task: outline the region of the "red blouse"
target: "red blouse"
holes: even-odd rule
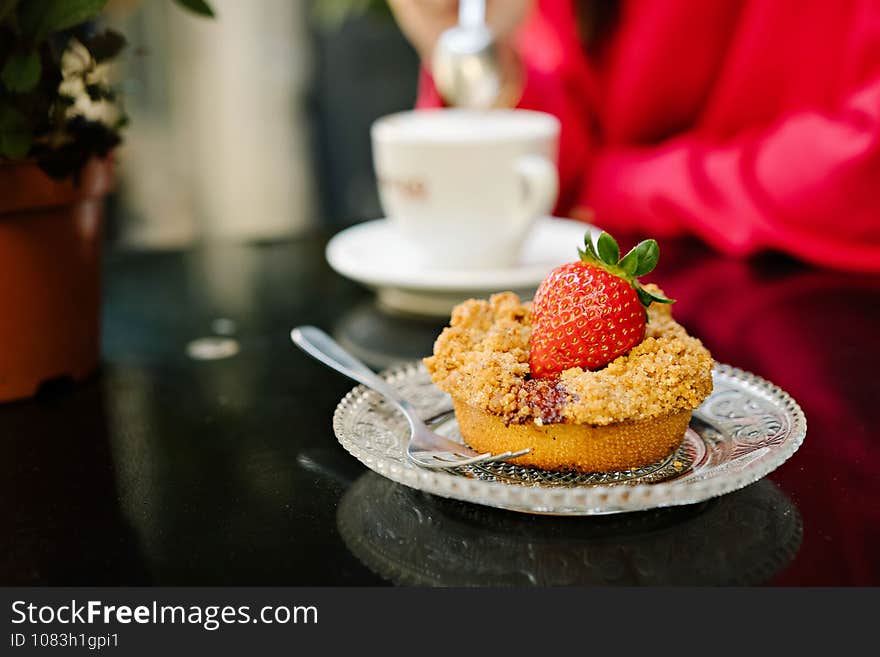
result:
[[[880,272],[880,0],[623,0],[618,23],[599,60],[588,58],[577,36],[573,5],[567,0],[540,0],[517,34],[516,45],[526,69],[526,81],[519,107],[548,111],[562,122],[559,159],[561,192],[556,214],[584,217],[591,207],[596,225],[608,229],[662,236],[693,233],[724,252],[743,256],[766,248],[784,251],[814,263],[853,271]],[[423,75],[418,106],[437,106],[442,102],[427,75]]]

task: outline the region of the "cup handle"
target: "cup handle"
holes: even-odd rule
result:
[[[521,208],[523,218],[527,220],[548,214],[552,211],[557,199],[559,182],[557,167],[552,161],[541,155],[529,154],[520,157],[516,162],[516,169],[522,183],[522,201]]]

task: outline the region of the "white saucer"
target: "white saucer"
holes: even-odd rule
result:
[[[326,258],[331,267],[340,274],[376,290],[380,303],[391,309],[420,315],[447,316],[454,305],[470,297],[484,297],[494,292],[511,290],[529,299],[541,281],[554,267],[577,259],[577,248],[583,244],[585,233],[594,227],[582,222],[554,217],[542,217],[536,221],[525,240],[523,249],[515,263],[507,267],[487,269],[449,270],[422,267],[413,256],[402,238],[387,219],[371,220],[343,230],[332,238],[326,247]]]

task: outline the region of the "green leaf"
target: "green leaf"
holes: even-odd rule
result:
[[[20,19],[23,30],[38,40],[42,40],[51,33],[65,30],[93,19],[101,12],[108,0],[28,0],[24,4],[20,13]]]
[[[0,22],[13,10],[14,10],[19,0],[0,0]]]
[[[211,18],[215,16],[213,9],[210,6],[205,0],[173,0],[180,6],[198,15]]]
[[[637,277],[645,275],[654,269],[659,259],[659,248],[657,243],[653,238],[640,243],[633,249],[638,255],[638,263],[633,275]]]
[[[50,32],[61,31],[78,25],[96,17],[106,5],[107,0],[54,0],[51,4],[46,21]]]
[[[644,288],[638,282],[633,282],[633,286],[636,291],[640,301],[646,308],[652,303],[654,302],[667,304],[676,302],[674,301],[676,300],[668,298],[662,294],[657,292],[652,292]]]
[[[639,260],[639,254],[635,247],[633,248],[620,260],[619,265],[628,277],[634,277],[638,268]]]
[[[600,259],[605,263],[613,266],[618,264],[620,254],[618,244],[611,235],[604,231],[599,236],[597,240],[596,245]]]
[[[598,261],[599,259],[593,244],[592,235],[590,231],[585,234],[584,243],[586,248],[584,252],[579,251],[581,254],[583,260],[593,260]]]
[[[651,294],[639,285],[635,284],[634,287],[637,293],[639,299],[643,306],[648,307],[653,302],[653,298]]]
[[[666,304],[670,304],[675,302],[675,299],[671,299],[667,297],[660,293],[652,292],[646,290],[647,294],[649,294],[651,298],[654,302]]]
[[[39,53],[33,50],[28,52],[13,52],[7,59],[0,73],[0,78],[7,90],[13,93],[26,93],[34,89],[39,81],[41,74],[41,63]]]
[[[23,3],[18,12],[18,20],[21,30],[26,34],[33,36],[41,29],[41,25],[42,17],[48,12],[50,4],[54,0],[29,0]]]
[[[0,156],[12,159],[20,159],[27,155],[30,150],[33,137],[30,129],[23,115],[14,108],[7,106],[0,106]]]

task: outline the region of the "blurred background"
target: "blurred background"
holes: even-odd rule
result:
[[[352,223],[381,216],[371,158],[369,127],[377,117],[414,106],[419,62],[382,0],[210,0],[217,20],[198,19],[168,0],[110,0],[105,16],[129,40],[117,70],[130,123],[118,150],[118,183],[108,207],[105,266],[101,373],[80,386],[4,407],[0,423],[7,447],[0,473],[0,519],[9,531],[0,559],[0,580],[18,584],[369,584],[384,581],[362,562],[351,536],[371,538],[363,524],[396,533],[412,508],[427,519],[419,546],[441,546],[434,554],[453,555],[446,547],[467,541],[483,552],[470,561],[481,575],[500,567],[527,574],[517,556],[553,575],[552,563],[565,564],[561,577],[577,574],[573,559],[620,581],[621,573],[721,583],[747,559],[757,574],[783,584],[875,584],[880,581],[880,516],[876,430],[877,352],[866,347],[877,333],[880,279],[816,269],[774,254],[747,259],[721,256],[693,238],[665,241],[655,281],[676,298],[675,315],[720,360],[768,378],[795,396],[809,416],[810,436],[794,461],[765,482],[711,507],[666,515],[667,533],[653,517],[624,519],[622,536],[612,523],[596,534],[573,532],[571,525],[540,524],[533,540],[520,520],[480,517],[473,509],[455,512],[368,475],[335,442],[330,417],[352,383],[292,348],[287,335],[294,324],[320,325],[376,370],[427,355],[447,319],[390,314],[368,291],[332,271],[325,261],[322,239]],[[678,557],[690,551],[708,558],[704,572]],[[424,554],[403,550],[395,560],[424,562]],[[449,560],[441,564],[456,578],[467,571]],[[512,552],[505,538],[512,536],[525,551]],[[730,541],[732,527],[746,539]]]
[[[419,62],[415,52],[401,34],[383,0],[262,0],[258,3],[235,0],[211,0],[217,20],[199,19],[169,2],[112,1],[108,6],[108,22],[128,36],[129,42],[119,66],[125,105],[131,121],[118,154],[120,178],[109,207],[108,236],[113,242],[127,246],[173,249],[202,240],[261,240],[291,237],[319,226],[338,227],[381,215],[371,163],[369,125],[378,116],[413,107]]]

